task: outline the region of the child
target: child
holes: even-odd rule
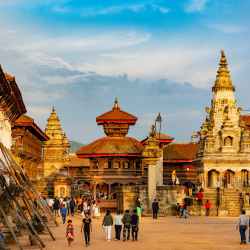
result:
[[[81,233],[83,230],[85,241],[86,246],[88,246],[90,243],[90,232],[92,231],[91,220],[90,215],[87,213],[85,218],[82,221]]]
[[[205,208],[206,214],[205,212],[206,216],[209,216],[210,212],[211,204],[209,200],[207,200],[205,204]]]
[[[66,238],[68,242],[68,246],[70,246],[74,239],[74,228],[72,222],[72,220],[68,220],[68,223],[66,229]]]
[[[66,220],[67,213],[67,209],[63,203],[61,210],[60,211],[62,219],[63,224],[65,224]]]

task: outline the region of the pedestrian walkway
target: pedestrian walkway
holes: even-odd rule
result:
[[[105,239],[105,235],[101,227],[102,219],[97,220],[93,219],[93,231],[91,235],[91,243],[88,249],[99,250],[170,250],[231,250],[248,249],[250,245],[242,246],[239,245],[239,234],[235,227],[236,218],[197,217],[193,217],[189,219],[183,219],[172,217],[161,217],[157,220],[153,220],[150,218],[142,218],[142,223],[139,230],[139,242],[127,241],[115,241],[107,242]],[[81,226],[81,217],[77,215],[73,219],[76,237],[72,245],[69,249],[65,237],[65,225],[60,224],[58,228],[53,228],[57,240],[54,242],[50,240],[48,236],[41,236],[44,238],[47,245],[46,250],[62,250],[64,249],[81,250],[85,248],[84,242],[81,236],[80,228]],[[114,239],[115,234],[113,229],[112,236]],[[34,247],[29,249],[35,249]],[[16,248],[10,248],[14,250]]]

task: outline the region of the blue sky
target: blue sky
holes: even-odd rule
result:
[[[130,134],[139,138],[145,137],[157,113],[161,112],[163,116],[163,131],[172,135],[179,141],[188,141],[192,132],[198,130],[205,115],[204,109],[210,102],[212,85],[215,79],[220,49],[224,49],[227,55],[239,105],[246,109],[250,108],[249,94],[250,48],[250,19],[249,14],[250,0],[143,0],[70,0],[0,0],[0,63],[5,70],[15,75],[21,89],[29,113],[43,129],[53,104],[56,107],[64,129],[70,139],[86,143],[104,134],[101,128],[96,127],[95,117],[111,108],[115,97],[119,98],[121,107],[139,118],[137,125],[130,130]]]

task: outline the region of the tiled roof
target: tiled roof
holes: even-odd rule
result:
[[[19,117],[23,114],[26,113],[26,109],[23,101],[21,93],[16,82],[15,77],[12,76],[6,73],[4,73],[0,64],[0,100],[3,105],[6,105],[2,108],[6,109],[6,112],[10,120],[13,122]]]
[[[14,126],[15,127],[28,127],[28,129],[42,141],[47,141],[49,138],[39,127],[32,118],[26,115],[22,115],[15,121]]]
[[[170,135],[161,133],[160,136],[160,140],[172,140],[175,139],[171,136]]]
[[[133,115],[128,113],[120,109],[119,105],[117,100],[116,100],[112,109],[112,110],[105,113],[104,113],[96,118],[96,121],[98,125],[102,125],[104,123],[124,123],[133,125],[136,123],[137,119],[138,118]]]
[[[240,117],[240,121],[244,123],[245,127],[248,129],[250,129],[250,115],[241,115]]]
[[[111,137],[107,136],[99,139],[87,145],[80,148],[76,153],[79,157],[89,157],[94,155],[95,156],[137,156],[141,155],[143,149],[143,145],[137,140],[135,138],[129,137]]]
[[[164,160],[193,160],[197,157],[196,156],[198,149],[198,144],[196,143],[185,143],[181,144],[177,143],[173,143],[168,145],[164,148],[163,155]]]
[[[90,162],[88,158],[81,158],[77,157],[74,153],[74,155],[70,155],[69,167],[86,167],[90,165]]]
[[[160,138],[159,137],[158,133],[157,135],[156,133],[156,138],[161,140],[159,141],[161,142],[166,142],[166,141],[170,143],[170,141],[171,143],[174,139],[175,138],[167,134],[160,133]],[[147,137],[140,142],[143,144],[148,140],[148,137]]]

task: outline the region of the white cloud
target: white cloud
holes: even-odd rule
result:
[[[92,64],[79,64],[77,69],[95,71],[101,74],[107,75],[128,73],[129,76],[134,78],[155,79],[164,78],[171,79],[178,82],[190,82],[195,85],[201,87],[207,86],[208,83],[215,78],[217,65],[217,59],[219,53],[217,49],[212,47],[199,47],[194,45],[167,44],[169,45],[158,47],[150,47],[138,50],[132,48],[130,51],[107,53],[101,54],[101,57]]]
[[[211,24],[207,25],[209,28],[214,29],[220,32],[227,34],[235,34],[245,32],[249,29],[248,28],[242,25],[229,24],[217,23],[213,23],[215,24]]]
[[[30,115],[38,118],[38,117],[42,116],[46,115],[44,116],[48,116],[51,110],[51,107],[49,106],[37,106],[33,105],[31,106],[27,106],[27,110]]]
[[[185,10],[187,12],[199,12],[205,9],[206,6],[209,1],[210,0],[189,0],[189,3],[186,5]]]
[[[77,13],[81,15],[83,17],[92,17],[102,15],[106,15],[119,14],[119,13],[128,11],[130,12],[137,13],[149,10],[161,13],[162,14],[167,14],[170,10],[166,7],[161,5],[150,3],[143,3],[139,4],[127,4],[115,5],[107,7],[101,7],[81,8],[75,8],[69,7],[66,5],[61,5],[55,6],[51,9],[55,12],[63,14],[72,13]]]
[[[39,59],[43,52],[57,52],[78,51],[85,52],[103,50],[111,50],[122,49],[138,45],[145,43],[149,41],[151,37],[150,33],[132,31],[130,30],[124,30],[123,32],[117,31],[113,31],[106,33],[87,35],[82,35],[65,37],[49,38],[44,38],[42,41],[38,39],[30,39],[28,43],[22,43],[21,45],[15,44],[15,48],[19,50],[24,52],[35,51]],[[54,58],[54,60],[58,60],[58,58]]]

